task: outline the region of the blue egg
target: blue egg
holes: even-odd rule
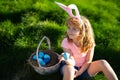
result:
[[[32,58],[33,60],[37,60],[37,59],[36,55],[33,55]]]
[[[38,60],[41,66],[45,66],[47,64],[42,60],[44,59],[39,58]]]
[[[42,51],[38,53],[38,57],[41,58],[45,57],[44,56],[44,51],[43,53]]]
[[[46,54],[44,56],[44,61],[46,64],[49,63],[51,58],[50,55]]]
[[[69,57],[69,54],[65,52],[64,52],[63,56],[66,61]]]

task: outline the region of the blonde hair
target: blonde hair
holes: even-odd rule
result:
[[[87,18],[82,16],[81,18],[83,22],[83,24],[79,21],[80,20],[74,17],[70,17],[67,21],[66,24],[67,26],[71,26],[76,27],[80,29],[80,36],[78,40],[80,40],[78,42],[80,43],[78,43],[80,48],[82,52],[86,52],[88,50],[92,47],[95,46],[94,35],[91,25],[88,19]],[[68,39],[69,43],[70,42],[73,40],[69,39],[68,35],[66,35]]]

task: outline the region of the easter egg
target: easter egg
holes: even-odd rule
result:
[[[41,58],[45,57],[44,56],[44,51],[43,53],[42,51],[38,53],[38,57]]]
[[[64,52],[63,56],[65,60],[69,59],[70,54],[66,52]]]
[[[39,58],[38,60],[41,66],[45,66],[47,64],[42,60],[44,59]]]
[[[50,59],[50,55],[46,54],[44,56],[44,61],[46,64],[49,63],[51,58]]]
[[[37,60],[37,59],[36,55],[33,55],[32,58],[33,60]]]

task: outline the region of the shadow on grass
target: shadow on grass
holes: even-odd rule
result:
[[[1,61],[0,65],[1,71],[0,69],[1,80],[63,80],[60,78],[62,78],[59,74],[59,72],[54,73],[49,75],[41,75],[34,71],[32,67],[28,64],[27,60],[31,54],[31,53],[35,51],[37,49],[29,48],[24,48],[9,46],[6,48],[0,48],[0,63]],[[120,69],[118,68],[120,68],[120,64],[118,62],[120,56],[119,52],[113,51],[115,50],[107,49],[103,51],[96,49],[95,53],[94,60],[101,59],[106,59],[111,65],[117,74],[119,78],[120,72],[119,74]],[[91,80],[97,80],[94,78],[90,78],[92,79],[88,79]],[[101,79],[96,79],[99,80]]]

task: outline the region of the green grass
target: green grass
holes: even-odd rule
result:
[[[42,0],[44,1],[38,0],[0,0],[0,63],[0,69],[1,67],[0,75],[2,75],[1,80],[19,80],[17,79],[24,80],[48,80],[52,75],[52,80],[54,80],[59,77],[60,78],[59,74],[54,74],[50,75],[42,76],[38,74],[28,65],[26,61],[31,54],[32,53],[36,51],[37,46],[39,42],[43,36],[48,36],[50,39],[52,48],[59,54],[62,52],[61,46],[60,45],[61,41],[64,36],[66,28],[65,26],[65,22],[68,16],[68,14],[54,3],[54,0]],[[119,35],[120,26],[119,28],[120,22],[120,7],[119,0],[98,0],[94,1],[86,0],[57,0],[55,1],[61,2],[67,5],[73,3],[77,5],[81,14],[82,15],[87,17],[90,21],[92,25],[95,35],[96,46],[95,51],[94,60],[101,59],[106,59],[111,65],[117,74],[120,79],[120,65],[118,62],[120,55],[120,33]],[[105,80],[103,74],[99,74],[95,76],[93,80]],[[41,48],[46,49],[48,46],[44,47],[44,43],[41,47]]]

